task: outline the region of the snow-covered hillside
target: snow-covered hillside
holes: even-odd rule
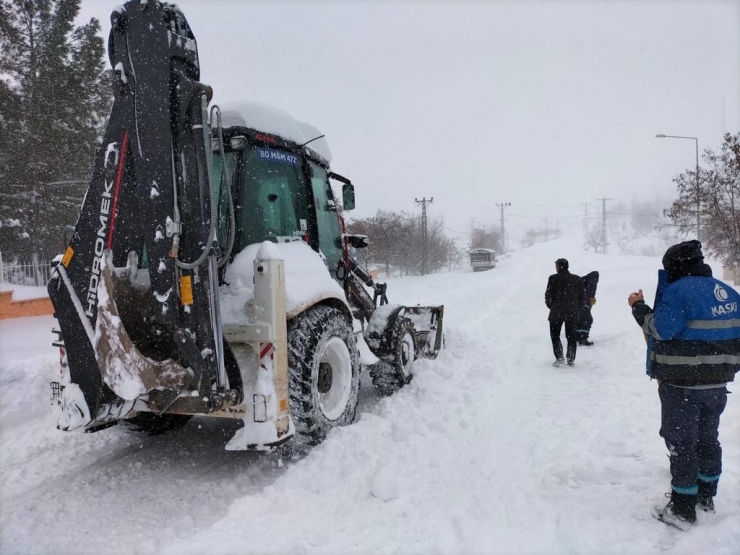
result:
[[[413,383],[391,398],[376,399],[366,375],[356,424],[332,432],[326,441],[302,458],[287,459],[275,454],[224,451],[237,423],[195,418],[182,430],[161,436],[146,436],[120,426],[89,435],[57,432],[50,412],[48,383],[57,377],[57,355],[50,346],[49,320],[0,321],[0,552],[7,554],[165,553],[398,554],[546,554],[651,553],[731,555],[740,552],[740,399],[731,394],[721,427],[725,461],[715,515],[700,513],[698,526],[684,534],[650,518],[650,505],[664,503],[670,480],[666,450],[659,435],[658,387],[644,375],[644,341],[626,303],[627,294],[642,287],[650,304],[660,258],[589,254],[582,250],[580,238],[564,238],[509,254],[490,272],[465,271],[389,281],[389,297],[396,302],[445,305],[446,350],[435,360],[417,362]],[[568,257],[573,273],[601,272],[591,346],[579,348],[575,368],[553,368],[544,301],[545,283],[558,257]],[[27,341],[35,340],[37,357],[29,356]]]

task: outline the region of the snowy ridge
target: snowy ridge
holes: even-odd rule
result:
[[[716,515],[699,513],[699,526],[684,534],[651,519],[650,506],[664,501],[670,478],[666,450],[658,434],[659,408],[656,387],[644,374],[644,341],[626,303],[627,294],[641,287],[650,303],[660,257],[596,255],[582,251],[580,238],[565,238],[506,255],[491,272],[463,272],[389,280],[389,300],[406,304],[445,304],[446,348],[435,361],[420,361],[411,384],[390,398],[377,399],[365,375],[356,424],[335,431],[302,459],[222,450],[238,424],[195,418],[181,431],[162,436],[144,437],[119,426],[89,436],[54,431],[50,412],[46,413],[47,384],[56,371],[54,355],[19,363],[0,359],[0,484],[0,553],[105,553],[404,554],[548,554],[651,553],[731,555],[740,551],[740,400],[731,394],[720,431],[725,456]],[[579,348],[575,368],[552,369],[544,296],[546,281],[558,257],[568,257],[573,273],[601,272],[592,336],[594,347]]]

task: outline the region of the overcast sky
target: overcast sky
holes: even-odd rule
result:
[[[608,205],[673,195],[672,177],[695,164],[695,141],[654,138],[658,133],[699,137],[699,147],[719,149],[724,132],[740,132],[740,1],[502,1],[438,1],[434,2],[177,0],[198,41],[202,80],[215,88],[215,102],[224,107],[240,98],[273,104],[320,128],[327,136],[333,155],[333,170],[354,180],[359,208],[351,215],[365,218],[380,209],[421,213],[415,199],[434,197],[429,216],[444,216],[448,229],[467,232],[471,224],[498,226],[500,212],[495,203],[512,202],[506,213],[512,231],[543,226],[543,220],[580,223],[581,203],[589,203],[593,213],[600,197],[612,198]],[[99,17],[107,40],[110,13],[118,2],[83,0],[80,20]]]

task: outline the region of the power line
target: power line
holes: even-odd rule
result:
[[[510,217],[522,218],[527,219],[542,219],[542,215],[533,215],[533,216],[517,214],[509,214]],[[553,217],[558,219],[565,218],[583,218],[582,214],[574,214],[572,215],[558,215]]]
[[[560,205],[538,204],[516,203],[512,203],[512,206],[517,207],[521,206],[532,207],[548,207],[546,208],[552,207],[575,208],[580,208],[584,206],[584,204],[592,204],[590,203],[581,203],[577,205]],[[615,200],[610,198],[606,200]],[[601,200],[600,198],[595,200]]]
[[[517,206],[521,206],[544,207],[557,207],[572,208],[576,208],[579,206],[577,205],[564,205],[542,204],[537,204],[519,203],[515,203],[512,205]]]
[[[472,233],[468,232],[458,231],[445,226],[442,226],[443,229],[456,233],[465,235],[469,235]]]
[[[638,213],[634,212],[618,212],[610,211],[605,215],[610,216],[639,216],[643,217],[648,216],[660,216],[660,214],[656,212],[642,212]],[[577,214],[561,215],[557,216],[558,219],[575,218],[583,218],[584,220],[597,221],[601,222],[601,215],[596,212],[585,217],[583,214]],[[525,219],[542,219],[542,215],[527,215],[508,213],[507,218],[511,217]],[[443,229],[455,233],[463,235],[471,235],[471,232],[467,231],[461,231],[450,228],[446,226],[442,226]],[[517,204],[512,204],[512,206],[517,206]]]

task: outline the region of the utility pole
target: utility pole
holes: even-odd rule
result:
[[[580,203],[581,206],[584,207],[584,213],[583,228],[584,234],[588,232],[589,207],[591,203]]]
[[[601,232],[602,246],[602,253],[605,254],[607,253],[607,237],[606,214],[606,201],[613,200],[609,198],[604,197],[600,199],[596,199],[602,201],[602,216],[601,220],[602,228]]]
[[[421,200],[415,198],[415,202],[421,205],[422,209],[422,218],[421,222],[422,226],[422,235],[423,239],[422,246],[422,251],[421,274],[426,276],[427,270],[427,243],[428,239],[427,234],[427,206],[433,202],[433,197],[427,200],[425,197]]]
[[[500,218],[500,252],[502,255],[505,254],[505,245],[506,247],[505,238],[505,228],[504,211],[506,207],[511,206],[511,202],[507,202],[503,203],[495,203],[500,209],[501,213]]]

